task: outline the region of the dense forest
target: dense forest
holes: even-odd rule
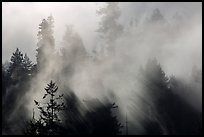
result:
[[[128,29],[117,21],[122,13],[117,3],[107,3],[107,5],[96,12],[101,19],[99,23],[99,27],[96,31],[102,40],[102,45],[106,45],[92,51],[92,53],[87,52],[82,39],[79,34],[68,24],[61,43],[63,47],[57,52],[54,34],[54,17],[51,15],[44,19],[40,22],[37,35],[38,41],[36,48],[36,62],[31,61],[28,54],[24,53],[18,47],[13,53],[9,61],[2,64],[2,135],[14,134],[35,135],[123,135],[131,134],[154,135],[181,135],[189,134],[193,135],[202,134],[202,69],[196,66],[193,67],[188,80],[173,75],[167,75],[156,57],[151,55],[145,58],[144,65],[137,63],[138,59],[131,51],[131,44],[140,44],[140,42],[134,43],[133,39],[141,39],[139,35],[143,35],[148,29],[150,35],[158,29],[167,33],[162,35],[173,36],[169,39],[174,39],[175,32],[166,31],[169,26],[159,9],[155,9],[150,17],[142,24],[146,26],[141,33],[137,32],[137,27],[134,21],[130,21]],[[131,37],[127,45],[123,41],[125,37]],[[128,51],[131,55],[129,56],[121,52],[126,47],[124,52]],[[168,41],[163,40],[154,44],[162,44]],[[161,39],[156,36],[152,39]],[[170,28],[177,28],[177,25]],[[139,46],[138,50],[142,49]],[[133,66],[133,61],[136,66]]]

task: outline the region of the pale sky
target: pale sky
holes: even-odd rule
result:
[[[63,35],[65,31],[65,25],[73,24],[75,29],[81,36],[85,46],[88,50],[93,48],[96,45],[98,36],[95,31],[98,26],[98,22],[100,18],[96,14],[96,9],[102,7],[104,3],[95,2],[95,3],[88,2],[84,3],[80,2],[69,2],[65,3],[61,2],[56,3],[32,2],[28,3],[22,2],[15,3],[15,2],[8,3],[3,1],[2,6],[2,61],[9,60],[12,54],[15,50],[18,47],[23,53],[27,53],[31,60],[35,62],[35,59],[38,27],[43,18],[47,18],[52,12],[52,14],[55,20],[55,26],[54,31],[56,46],[59,46]],[[136,19],[144,20],[155,8],[159,8],[165,18],[170,19],[177,12],[187,18],[193,16],[198,16],[202,19],[202,3],[162,3],[154,2],[156,3],[148,2],[136,2],[134,3],[124,2],[119,4],[122,11],[121,17],[119,21],[125,25],[129,23],[129,19]]]

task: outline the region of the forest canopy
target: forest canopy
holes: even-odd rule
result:
[[[98,17],[97,26],[94,30],[95,36],[91,39],[94,44],[93,48],[88,49],[86,40],[77,28],[77,24],[71,25],[72,24],[65,25],[64,33],[59,42],[56,36],[58,32],[58,16],[54,16],[54,13],[43,17],[35,29],[36,44],[27,46],[35,49],[35,60],[31,59],[29,54],[15,42],[16,47],[10,56],[9,61],[2,62],[2,135],[17,135],[21,134],[28,135],[130,135],[134,134],[151,135],[198,135],[202,134],[202,64],[199,60],[195,62],[196,58],[199,58],[199,54],[193,58],[194,53],[200,53],[200,34],[199,27],[202,25],[197,17],[188,16],[188,23],[184,16],[177,13],[172,16],[173,21],[162,12],[160,8],[151,9],[147,17],[142,14],[136,13],[141,18],[132,17],[128,19],[124,20],[125,10],[125,5],[117,2],[106,2],[93,12]],[[89,36],[89,30],[85,33]],[[187,31],[193,34],[185,34]],[[3,30],[2,35],[6,35]]]

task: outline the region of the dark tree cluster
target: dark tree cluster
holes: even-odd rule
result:
[[[148,61],[146,67],[141,74],[141,82],[143,83],[146,96],[149,99],[148,103],[144,101],[143,107],[150,107],[149,111],[147,111],[148,115],[154,114],[153,117],[147,118],[142,122],[145,130],[145,134],[173,134],[171,135],[180,134],[202,134],[201,130],[203,125],[201,123],[202,119],[201,117],[202,113],[197,110],[178,94],[178,91],[181,90],[183,91],[188,90],[189,87],[187,85],[182,89],[178,89],[179,82],[173,77],[167,77],[161,67],[155,59]]]
[[[34,101],[40,113],[40,118],[38,119],[33,118],[27,122],[25,127],[24,134],[29,135],[93,135],[97,134],[108,135],[116,135],[121,133],[122,124],[118,121],[117,117],[112,115],[112,109],[119,107],[115,105],[115,103],[111,104],[109,103],[105,105],[100,102],[91,102],[96,104],[98,104],[96,108],[92,108],[92,110],[85,110],[84,116],[80,111],[80,102],[75,94],[71,91],[69,95],[66,95],[63,102],[63,94],[57,96],[56,94],[58,87],[51,81],[46,88],[45,87],[46,92],[43,97],[43,101],[48,95],[49,99],[48,102],[43,103],[35,100]],[[62,100],[60,104],[58,100]],[[61,112],[62,115],[58,114]],[[47,105],[40,105],[45,104]],[[60,118],[61,115],[61,119]]]
[[[35,64],[28,58],[27,54],[23,54],[18,48],[16,50],[11,57],[10,61],[8,64],[4,64],[2,67],[2,85],[3,83],[2,90],[2,111],[3,115],[2,116],[3,122],[2,120],[3,126],[3,133],[6,132],[4,133],[14,132],[19,133],[19,128],[23,126],[23,120],[25,120],[25,116],[24,116],[23,112],[27,111],[26,110],[25,106],[19,102],[19,100],[23,100],[26,102],[25,98],[25,94],[31,85],[30,81],[31,79],[35,74]],[[13,128],[11,127],[17,124],[18,122],[20,126],[15,126],[18,128]],[[11,115],[12,117],[13,118],[9,119],[8,119]],[[16,105],[18,105],[17,109]]]
[[[54,52],[55,42],[53,35],[54,20],[51,15],[47,19],[43,19],[39,26],[37,50],[37,63],[35,64],[30,60],[26,53],[25,55],[17,48],[13,54],[9,63],[2,65],[2,73],[3,85],[2,89],[3,101],[3,134],[21,134],[23,133],[27,135],[57,135],[61,134],[65,135],[80,134],[95,134],[99,133],[108,134],[120,134],[121,125],[116,117],[111,112],[112,107],[102,104],[93,112],[85,109],[83,113],[81,111],[81,107],[85,108],[74,93],[72,90],[69,94],[56,96],[56,94],[58,87],[51,81],[45,89],[46,92],[43,97],[44,103],[39,101],[33,100],[38,110],[39,116],[33,114],[33,118],[29,118],[27,113],[26,102],[28,102],[28,98],[26,98],[26,93],[32,85],[32,80],[39,74],[43,72],[52,60],[57,56]],[[86,51],[81,40],[80,36],[68,27],[63,40],[64,46],[60,63],[65,64],[61,72],[62,73],[70,75],[72,73],[67,73],[66,71],[74,70],[74,67],[86,58]],[[107,122],[103,120],[99,121],[95,121],[94,117],[106,117]],[[70,62],[67,62],[67,58],[70,58]],[[59,82],[61,78],[56,76]],[[64,88],[65,92],[68,89]],[[76,60],[71,60],[72,58]],[[58,72],[59,76],[61,76]]]

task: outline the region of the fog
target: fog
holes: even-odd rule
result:
[[[37,33],[38,25],[42,19],[52,14],[55,19],[55,25],[54,32],[56,43],[56,47],[59,47],[65,28],[65,24],[74,24],[75,31],[79,33],[83,40],[86,49],[90,50],[97,45],[97,34],[95,31],[97,28],[100,17],[96,15],[96,9],[103,6],[104,3],[77,3],[72,2],[68,3],[42,3],[44,2],[36,3],[19,3],[11,2],[13,3],[3,2],[2,9],[2,33],[5,35],[2,35],[2,60],[3,62],[10,59],[10,56],[16,47],[18,47],[24,52],[28,53],[32,61],[36,62],[35,56],[35,52],[37,40]],[[195,52],[200,54],[191,53],[197,56],[195,60],[196,65],[200,65],[201,56],[201,50],[200,50],[202,43],[201,39],[202,27],[202,7],[201,3],[174,3],[170,2],[164,3],[156,2],[158,3],[146,2],[137,2],[133,3],[123,2],[119,4],[122,12],[119,22],[125,25],[128,25],[130,20],[135,20],[137,24],[142,24],[143,20],[150,16],[152,12],[155,8],[158,8],[166,19],[171,23],[176,23],[176,21],[171,19],[177,12],[180,17],[178,20],[182,19],[188,22],[192,22],[189,25],[190,30],[186,29],[184,30],[190,33],[185,33],[183,34],[196,37],[191,39],[198,42],[198,44],[191,46]],[[190,48],[185,45],[185,49],[183,49],[180,44],[179,50],[170,49],[174,50],[175,54],[181,50],[190,50]],[[184,53],[188,54],[190,51],[186,51]],[[191,35],[190,31],[196,34]],[[183,35],[184,41],[185,39],[185,35]],[[22,35],[17,35],[20,33]]]
[[[118,117],[125,124],[125,116],[128,116],[129,121],[133,121],[130,130],[131,134],[141,133],[143,129],[136,129],[139,131],[134,131],[134,126],[139,126],[139,120],[147,117],[144,113],[141,98],[148,97],[143,93],[144,89],[143,85],[138,80],[141,72],[140,69],[145,67],[149,59],[156,59],[163,69],[167,76],[174,76],[186,82],[191,82],[191,77],[192,69],[195,65],[199,70],[202,70],[202,3],[160,3],[142,2],[128,3],[130,2],[119,3],[119,12],[110,9],[105,17],[98,15],[96,11],[106,5],[105,3],[60,3],[8,3],[4,2],[2,8],[2,62],[9,61],[12,54],[18,47],[23,53],[27,53],[32,61],[36,63],[36,52],[38,40],[37,36],[39,24],[51,14],[54,18],[54,27],[55,51],[51,48],[44,49],[45,57],[44,67],[41,68],[39,73],[31,80],[32,85],[25,94],[26,99],[22,99],[19,104],[23,104],[26,101],[28,111],[28,115],[32,115],[33,105],[33,100],[42,98],[44,88],[51,79],[59,86],[59,91],[63,93],[66,89],[70,89],[78,96],[80,100],[88,100],[91,98],[96,98],[103,102],[107,99],[116,103],[119,107],[119,112]],[[202,85],[198,85],[198,90],[194,93],[192,98],[183,97],[196,107],[202,113]],[[113,16],[115,11],[117,15],[115,24],[111,24],[111,19],[105,23],[112,25],[111,29],[107,27],[99,31],[100,25],[100,21]],[[101,37],[105,33],[105,38]],[[14,110],[18,110],[17,106]],[[147,102],[151,103],[151,100]]]

